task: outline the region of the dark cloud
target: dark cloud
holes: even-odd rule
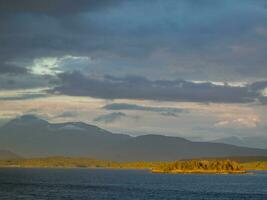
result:
[[[257,81],[259,82],[255,82],[250,85],[250,89],[252,90],[256,90],[259,91],[264,89],[267,88],[267,81]]]
[[[17,66],[12,64],[0,63],[0,74],[24,74],[28,73],[28,70],[26,68]]]
[[[101,115],[95,118],[94,121],[98,122],[111,123],[116,121],[122,118],[122,117],[126,117],[127,115],[121,112],[114,112],[109,114],[103,115]]]
[[[159,0],[155,1],[89,0],[0,0],[0,22],[1,26],[0,39],[0,58],[2,62],[25,59],[31,62],[33,58],[52,56],[58,57],[69,54],[79,56],[87,55],[98,61],[85,68],[86,72],[96,72],[100,74],[140,74],[154,78],[178,78],[194,80],[236,80],[265,78],[267,74],[266,65],[266,54],[267,50],[265,30],[267,26],[266,2],[262,1],[236,0],[215,1],[207,0],[200,1],[192,0]],[[256,31],[260,29],[261,35]]]
[[[32,88],[49,87],[53,86],[55,83],[55,77],[48,76],[44,75],[22,74],[16,74],[18,75],[10,74],[0,74],[0,90],[2,89],[6,90],[7,89],[13,90],[11,89],[28,89]]]
[[[46,14],[51,15],[51,14],[60,15],[60,14],[65,15],[89,11],[93,11],[99,9],[107,8],[113,4],[120,2],[120,0],[107,0],[103,1],[95,0],[22,0],[24,1],[18,0],[0,0],[0,10],[1,12],[12,13],[22,12],[31,13]]]
[[[143,111],[156,112],[161,114],[162,115],[167,116],[178,117],[177,113],[183,113],[187,112],[186,110],[178,108],[165,107],[161,107],[143,106],[134,104],[120,103],[111,103],[113,104],[108,104],[103,107],[104,109],[109,110],[132,110]]]
[[[259,98],[259,102],[264,105],[267,105],[267,96],[263,96]]]
[[[224,85],[216,85],[209,82],[203,83],[197,83],[181,80],[156,80],[152,81],[142,77],[134,77],[116,78],[109,76],[107,76],[102,79],[97,79],[85,76],[76,71],[71,73],[63,73],[58,76],[61,82],[60,86],[54,88],[53,92],[74,96],[89,96],[108,99],[141,99],[165,101],[183,101],[207,103],[211,102],[222,103],[251,103],[261,96],[260,90],[252,90],[249,85],[241,87],[234,87],[226,84]]]
[[[47,97],[47,94],[21,94],[23,95],[13,96],[8,96],[0,97],[0,100],[5,100],[9,101],[16,100],[22,100],[33,99]]]
[[[57,56],[69,54],[87,54],[89,50],[92,50],[95,44],[90,45],[86,45],[92,38],[93,33],[99,34],[97,26],[93,25],[90,19],[87,19],[86,15],[91,13],[106,12],[109,8],[114,6],[123,1],[120,0],[107,0],[103,1],[95,0],[25,0],[0,0],[0,22],[1,26],[0,41],[1,45],[0,50],[0,60],[5,61],[12,61],[15,59],[33,59],[37,57]],[[86,39],[87,43],[83,43]]]

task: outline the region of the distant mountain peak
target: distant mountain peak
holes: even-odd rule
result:
[[[8,122],[5,126],[10,126],[8,127],[17,126],[21,126],[30,124],[41,125],[48,125],[49,123],[47,121],[40,118],[34,115],[23,115],[21,116],[16,118]]]
[[[74,130],[85,131],[86,129],[82,127],[78,126],[73,123],[68,123],[63,125],[62,125],[58,127],[58,129],[65,130]]]
[[[145,135],[142,135],[135,138],[140,138],[144,139],[145,138],[149,139],[154,138],[152,139],[157,139],[170,140],[168,139],[173,140],[179,140],[191,142],[191,141],[181,137],[168,136],[155,134],[149,134]]]
[[[18,118],[18,119],[23,120],[39,120],[41,119],[34,115],[23,115],[19,117]]]
[[[243,138],[236,136],[230,136],[228,137],[221,138],[211,141],[212,142],[221,143],[234,145],[241,146],[246,146],[246,145]]]
[[[18,155],[10,151],[6,150],[4,150],[0,149],[0,160],[8,160],[19,159],[22,158]]]
[[[46,120],[42,119],[35,115],[23,115],[21,116],[20,116],[16,118],[13,120],[11,121],[22,122],[44,122],[48,123]]]

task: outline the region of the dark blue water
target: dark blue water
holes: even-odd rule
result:
[[[98,199],[105,199],[110,200],[114,199],[127,200],[133,200],[186,199],[213,199],[226,200],[231,199],[254,200],[267,200],[267,172],[259,172],[254,175],[190,175],[152,174],[146,171],[128,170],[80,169],[0,169],[0,200],[41,200],[45,199],[58,200],[66,200],[73,199],[77,200]]]

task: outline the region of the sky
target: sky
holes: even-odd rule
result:
[[[0,0],[0,125],[13,118],[27,114],[36,115],[51,122],[80,121],[97,125],[113,132],[130,134],[134,136],[146,134],[159,134],[184,137],[196,140],[210,140],[222,137],[235,136],[242,137],[260,135],[266,135],[267,125],[267,4],[265,0],[226,0],[222,1],[206,0],[101,0]]]

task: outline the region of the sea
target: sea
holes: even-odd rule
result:
[[[146,170],[126,170],[104,169],[32,169],[11,168],[7,169],[0,169],[0,200],[174,200],[184,199],[187,200],[203,200],[207,199],[212,200],[216,199],[221,200],[267,200],[267,172],[259,171],[253,174],[233,175],[178,174],[153,174]]]

